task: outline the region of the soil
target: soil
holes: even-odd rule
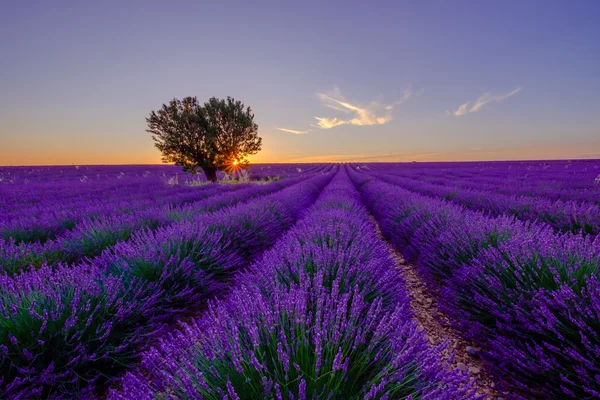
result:
[[[468,373],[476,388],[477,394],[482,395],[486,399],[502,399],[507,397],[495,390],[496,386],[486,371],[484,363],[477,355],[478,349],[475,344],[464,339],[460,335],[452,326],[447,316],[438,310],[437,300],[430,292],[413,265],[407,264],[401,253],[392,246],[383,236],[375,218],[371,217],[378,235],[386,244],[400,274],[405,282],[405,286],[411,302],[410,306],[419,327],[424,332],[432,347],[447,342],[448,345],[442,354],[444,361],[450,360],[451,368],[458,368]],[[470,351],[473,355],[467,354],[467,346]],[[454,351],[454,360],[449,359]]]

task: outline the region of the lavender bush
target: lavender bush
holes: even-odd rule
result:
[[[225,300],[213,303],[204,317],[182,327],[179,332],[166,334],[155,347],[144,354],[141,372],[128,374],[123,380],[121,390],[111,392],[110,399],[197,398],[255,399],[260,398],[287,399],[327,398],[364,399],[410,398],[461,399],[472,398],[471,390],[461,375],[450,371],[440,360],[439,348],[429,350],[426,340],[412,319],[403,287],[383,244],[376,238],[373,225],[369,224],[366,213],[345,175],[339,175],[324,192],[305,218],[239,280],[238,285]]]
[[[353,172],[352,177],[377,218],[381,220],[384,231],[401,250],[407,250],[432,287],[440,292],[439,300],[442,308],[467,337],[476,341],[485,349],[483,355],[502,386],[525,398],[593,398],[598,396],[600,369],[600,341],[597,335],[599,310],[597,276],[600,263],[600,239],[570,234],[557,234],[547,225],[521,221],[505,216],[494,218],[467,210],[452,203],[427,197],[376,180]]]
[[[509,391],[511,399],[600,398],[600,289],[598,278],[600,239],[597,234],[600,187],[594,183],[600,167],[597,161],[559,162],[362,164],[344,166],[338,175],[339,165],[262,165],[250,170],[250,181],[275,176],[283,179],[267,184],[211,185],[195,180],[190,187],[176,167],[154,166],[0,168],[0,398],[227,399],[301,399],[332,398],[355,399],[467,399],[475,397],[465,377],[440,360],[442,348],[431,348],[413,321],[404,285],[362,202],[378,221],[383,233],[416,267],[457,329],[483,349],[480,353],[499,388]]]
[[[15,278],[0,276],[0,365],[2,369],[2,377],[0,381],[0,398],[35,398],[44,397],[69,398],[70,394],[78,392],[84,394],[102,375],[111,371],[117,363],[131,362],[133,355],[131,351],[144,339],[137,334],[153,312],[154,298],[159,292],[149,297],[141,295],[140,286],[132,281],[126,289],[120,279],[102,276],[101,281],[98,276],[84,268],[59,268],[54,271],[46,267],[37,271],[25,273]]]
[[[442,198],[464,206],[470,209],[485,212],[495,216],[506,215],[511,215],[523,220],[540,221],[547,223],[559,231],[589,234],[600,234],[600,206],[584,202],[559,200],[555,201],[549,199],[519,195],[494,193],[493,190],[482,191],[465,188],[460,188],[443,184],[432,184],[417,180],[413,180],[386,174],[374,174],[379,178],[387,182],[401,186],[409,190],[438,198]]]
[[[212,212],[234,204],[274,192],[298,183],[300,179],[289,179],[271,184],[258,187],[253,185],[241,185],[234,191],[218,187],[202,190],[203,194],[195,194],[195,201],[182,204],[168,204],[125,214],[108,215],[92,220],[81,220],[73,230],[64,233],[58,238],[42,243],[17,243],[11,238],[9,242],[0,242],[0,265],[5,272],[12,274],[31,267],[36,268],[44,264],[53,265],[59,262],[68,263],[75,263],[86,257],[97,257],[103,250],[112,246],[118,242],[129,240],[135,232],[154,229],[194,218],[201,214]]]
[[[275,241],[314,200],[331,175],[318,175],[278,193],[237,206],[209,216],[201,216],[192,223],[179,224],[153,232],[138,233],[133,241],[121,243],[95,261],[74,266],[44,267],[11,277],[2,276],[2,288],[0,326],[4,327],[0,340],[2,375],[0,398],[36,397],[71,398],[75,395],[86,396],[98,385],[119,374],[134,362],[137,352],[142,350],[149,339],[158,333],[173,314],[201,308],[206,299],[221,289],[225,280],[237,269],[250,262]]]

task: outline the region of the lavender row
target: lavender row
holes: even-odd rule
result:
[[[58,210],[48,210],[37,216],[25,214],[9,221],[0,223],[0,230],[4,241],[18,243],[35,243],[42,244],[50,240],[55,240],[81,225],[92,224],[103,219],[125,217],[129,214],[140,213],[147,209],[176,206],[199,201],[209,196],[234,191],[243,187],[211,185],[204,188],[197,188],[189,191],[172,193],[168,190],[164,192],[153,192],[144,188],[138,188],[139,192],[144,192],[145,199],[136,201],[118,199],[110,197],[103,199],[101,203],[93,203],[71,204],[69,208]]]
[[[440,305],[466,337],[482,345],[484,359],[503,387],[513,391],[517,398],[600,398],[600,337],[600,288],[598,284],[598,272],[600,265],[600,237],[554,233],[550,227],[505,216],[494,218],[442,200],[420,195],[354,172],[351,176],[380,224],[383,232],[406,257],[416,264],[421,274],[439,294]]]
[[[213,190],[219,186],[215,185],[206,185],[201,188],[182,188],[161,184],[159,185],[141,185],[129,188],[125,191],[109,191],[96,194],[92,196],[79,198],[73,201],[63,201],[51,199],[46,203],[39,201],[35,206],[27,208],[23,207],[17,202],[13,207],[13,212],[0,216],[0,226],[3,232],[9,230],[11,225],[24,225],[35,226],[36,222],[61,219],[65,221],[72,220],[71,224],[75,224],[76,219],[87,218],[93,218],[110,213],[114,214],[124,213],[151,205],[184,203],[196,200],[200,191],[204,189]],[[112,208],[107,208],[107,203],[111,203]],[[63,221],[59,220],[57,224]]]
[[[158,344],[143,355],[142,370],[136,373],[128,373],[121,383],[122,389],[109,393],[112,400],[136,399],[149,400],[158,398],[187,399],[382,399],[416,398],[429,399],[469,399],[473,397],[464,377],[440,361],[440,348],[430,349],[412,318],[406,293],[385,246],[376,236],[367,214],[345,173],[340,173],[328,186],[305,218],[301,221],[239,279],[238,284],[225,300],[212,303],[203,317],[182,325],[180,331],[164,335]]]
[[[170,196],[160,196],[141,203],[126,203],[131,207],[126,209],[119,209],[119,202],[114,203],[109,199],[103,204],[102,208],[105,212],[98,208],[93,215],[86,216],[79,208],[70,211],[80,219],[79,223],[67,229],[53,214],[45,216],[44,220],[22,225],[13,229],[23,235],[52,238],[41,242],[18,241],[12,236],[0,240],[0,267],[5,271],[15,270],[30,264],[40,265],[44,262],[53,263],[61,260],[66,261],[75,261],[72,257],[90,255],[89,251],[96,247],[96,243],[102,240],[111,241],[122,237],[131,226],[140,226],[158,224],[161,219],[157,219],[156,214],[163,214],[174,207],[181,206],[189,202],[197,203],[209,197],[230,192],[241,188],[228,186],[222,187],[215,185],[210,187],[183,193],[177,192]],[[108,228],[114,228],[115,234],[111,235],[112,229]],[[123,227],[117,230],[117,226]]]
[[[250,170],[250,177],[257,180],[276,176],[285,177],[296,177],[301,174],[327,173],[332,171],[335,167],[335,165],[331,164],[263,164],[259,166],[253,166]]]
[[[25,210],[29,213],[37,213],[53,207],[63,208],[63,204],[87,202],[99,202],[107,198],[122,196],[134,196],[149,191],[164,190],[179,191],[192,190],[193,188],[186,186],[175,187],[167,184],[168,180],[158,177],[126,177],[109,181],[79,183],[67,182],[51,183],[35,185],[0,185],[3,195],[0,201],[0,212],[4,215],[18,214],[19,210]]]
[[[18,243],[0,240],[0,270],[12,274],[31,267],[37,268],[44,264],[52,266],[60,262],[67,263],[75,263],[85,257],[94,257],[117,242],[129,240],[134,233],[147,229],[153,230],[159,227],[165,227],[181,221],[190,220],[202,214],[208,213],[250,199],[271,193],[296,184],[307,177],[292,179],[287,179],[264,185],[251,184],[209,188],[199,191],[197,196],[200,200],[177,207],[171,205],[155,207],[122,215],[109,215],[86,221],[82,221],[72,230],[66,232],[56,239],[43,243]]]
[[[553,181],[532,182],[530,177],[521,178],[502,181],[494,178],[482,179],[479,175],[472,178],[464,178],[445,182],[444,178],[430,178],[421,176],[418,178],[437,184],[445,183],[462,188],[478,190],[491,191],[507,195],[518,195],[544,198],[555,201],[561,200],[566,201],[586,202],[591,204],[600,205],[600,186],[596,181],[598,176],[591,177],[583,187],[576,187],[564,181]]]
[[[422,180],[439,184],[443,183],[481,190],[491,190],[510,195],[514,194],[548,198],[552,200],[575,201],[584,201],[600,205],[600,162],[597,160],[579,161],[500,162],[458,163],[370,164],[355,165],[367,171],[395,173],[411,179]]]
[[[39,167],[0,167],[0,190],[7,195],[29,193],[33,196],[37,192],[43,192],[47,195],[53,194],[60,196],[77,195],[90,191],[100,192],[113,187],[131,184],[162,182],[178,175],[183,182],[186,175],[179,166],[167,165],[99,165],[97,166],[61,166]],[[255,164],[248,170],[251,177],[258,175],[274,177],[287,177],[298,173],[298,167],[307,172],[318,172],[332,166],[327,164]],[[193,177],[193,181],[206,181],[203,174],[199,174]],[[225,174],[219,171],[218,177],[223,178]],[[3,204],[0,200],[0,210]]]
[[[25,211],[14,218],[10,216],[0,221],[0,237],[7,241],[13,241],[17,243],[43,243],[57,238],[83,223],[88,223],[108,217],[117,217],[141,211],[152,207],[184,204],[197,201],[211,195],[238,189],[230,186],[223,186],[213,185],[181,191],[170,188],[162,188],[151,186],[147,187],[141,186],[135,188],[135,193],[131,196],[120,196],[115,193],[105,193],[98,195],[96,200],[90,201],[86,199],[72,203],[67,203],[53,207],[43,206],[39,212],[30,214]]]
[[[521,196],[509,196],[496,193],[448,187],[440,185],[436,185],[386,174],[372,174],[377,178],[405,188],[411,191],[438,198],[442,198],[462,205],[470,209],[484,212],[496,216],[505,215],[514,216],[522,220],[539,221],[548,224],[558,231],[589,234],[594,235],[600,233],[600,206],[593,205],[588,203],[553,201],[541,198]]]
[[[9,196],[4,197],[4,201],[8,201],[8,206],[0,216],[0,238],[7,240],[12,237],[17,242],[32,242],[53,239],[58,235],[73,228],[80,221],[110,214],[119,214],[170,201],[165,196],[172,197],[172,203],[180,203],[194,201],[200,188],[183,185],[166,184],[163,180],[159,181],[147,179],[127,180],[111,188],[101,187],[88,191],[76,186],[68,187],[76,195],[67,197],[33,191],[32,205],[27,206],[23,193],[19,193],[11,200],[7,200]],[[322,170],[324,166],[314,167],[310,169]],[[303,175],[295,174],[296,178]]]
[[[182,174],[180,168],[171,166],[169,175],[148,175],[148,170],[141,176],[121,173],[111,180],[101,180],[87,181],[83,178],[86,183],[57,180],[50,180],[51,176],[47,177],[49,180],[46,184],[8,185],[0,183],[0,216],[3,220],[11,216],[20,216],[25,215],[36,216],[42,213],[54,212],[87,206],[93,203],[101,203],[109,199],[129,196],[133,198],[138,195],[144,195],[161,191],[178,192],[193,192],[196,186],[207,183],[200,175],[192,177],[186,174]],[[250,180],[259,180],[269,177],[283,178],[288,177],[300,177],[302,173],[307,174],[326,172],[333,165],[308,165],[305,170],[291,166],[282,167],[274,165],[266,165],[254,168],[258,171],[265,171],[265,173],[257,172],[250,175]]]
[[[85,395],[136,362],[137,354],[174,316],[201,308],[206,299],[223,290],[230,275],[249,263],[276,240],[314,200],[332,175],[319,175],[277,193],[183,223],[134,235],[133,241],[118,244],[91,263],[53,269],[46,267],[12,277],[0,276],[0,364],[2,371],[0,398],[28,398],[35,397],[68,398]]]
[[[537,183],[541,184],[562,182],[562,184],[574,189],[588,188],[600,171],[600,160],[576,160],[574,161],[520,161],[498,162],[448,162],[408,163],[364,164],[370,169],[379,171],[390,170],[403,170],[404,173],[416,176],[425,175],[442,178],[471,179],[488,179],[489,181],[522,180],[531,184]]]
[[[552,179],[541,180],[539,176],[495,177],[475,170],[472,175],[456,177],[443,174],[447,171],[430,171],[438,173],[430,175],[426,173],[417,173],[400,168],[396,169],[392,168],[387,170],[378,172],[385,172],[411,179],[454,188],[469,189],[494,192],[506,195],[514,195],[543,198],[554,200],[585,202],[596,205],[600,205],[600,176],[596,175],[582,179],[577,176],[579,184],[574,184],[568,180]]]
[[[79,201],[90,202],[110,198],[115,198],[123,194],[163,190],[178,191],[193,190],[192,185],[207,183],[203,175],[190,176],[182,172],[179,167],[171,166],[83,166],[79,168],[70,167],[49,167],[41,168],[44,173],[39,172],[37,168],[3,168],[14,173],[7,175],[18,181],[11,184],[2,178],[1,166],[0,171],[0,215],[7,213],[24,213],[26,209],[29,214],[51,208],[61,207],[65,204]],[[288,175],[285,171],[292,170],[291,167],[281,168],[274,166],[264,166],[265,170],[269,171],[273,176],[284,177]],[[69,172],[64,174],[59,173],[63,168],[67,168]],[[29,183],[19,182],[27,179],[35,180]],[[263,166],[255,166],[256,171],[261,171]]]

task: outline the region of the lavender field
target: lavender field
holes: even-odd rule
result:
[[[600,160],[558,161],[433,163],[253,164],[246,175],[229,176],[219,172],[219,183],[207,182],[204,176],[185,174],[179,167],[142,165],[121,166],[0,167],[0,399],[323,399],[600,399]]]

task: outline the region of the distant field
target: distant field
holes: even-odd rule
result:
[[[201,173],[192,177],[173,166],[147,165],[116,166],[0,167],[0,398],[27,398],[196,399],[325,398],[340,399],[471,399],[478,395],[541,399],[600,398],[600,160],[511,162],[291,164],[253,165],[245,177],[218,175],[226,184],[208,183]],[[450,348],[439,344],[447,338]]]

